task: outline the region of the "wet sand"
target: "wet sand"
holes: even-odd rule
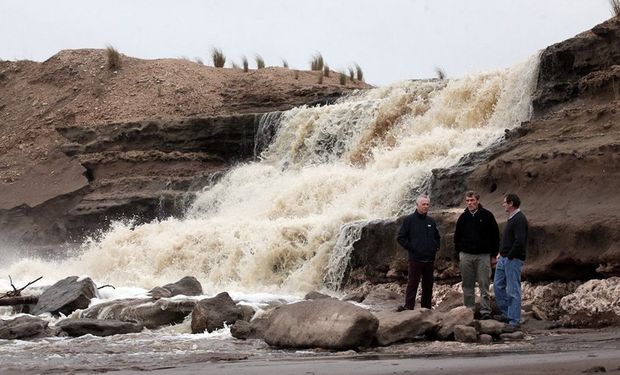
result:
[[[206,373],[229,374],[353,374],[357,375],[378,374],[577,374],[602,371],[620,374],[620,326],[603,329],[563,329],[528,333],[525,339],[488,345],[433,341],[422,341],[369,349],[361,351],[333,352],[318,350],[280,350],[268,347],[262,340],[243,341],[234,339],[216,340],[205,337],[191,341],[169,337],[163,341],[161,334],[153,333],[151,342],[144,335],[112,341],[86,337],[72,341],[55,341],[47,344],[6,351],[0,358],[0,374],[86,374],[112,372],[116,374],[201,374]]]
[[[593,372],[612,372],[620,373],[620,350],[612,350],[535,354],[504,354],[496,356],[462,357],[457,356],[433,358],[391,358],[375,360],[363,359],[324,359],[302,360],[250,361],[223,364],[219,363],[195,364],[189,366],[151,371],[152,374],[181,374],[185,375],[211,373],[226,374],[261,375],[309,374],[354,375],[433,374],[529,374],[579,374]],[[140,374],[144,371],[134,370],[116,372],[116,374]]]

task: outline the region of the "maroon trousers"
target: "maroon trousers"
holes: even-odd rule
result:
[[[416,295],[420,281],[422,285],[421,302],[421,307],[430,309],[432,300],[432,292],[434,280],[433,269],[434,271],[434,262],[422,262],[413,260],[409,260],[408,267],[408,282],[406,292],[405,308],[413,310],[415,306]]]

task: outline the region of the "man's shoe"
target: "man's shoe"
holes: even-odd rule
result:
[[[502,314],[497,314],[499,315],[493,315],[493,319],[500,322],[507,323],[508,323],[508,320],[506,316]]]
[[[489,313],[485,313],[481,315],[480,320],[491,320],[492,318],[492,317]]]
[[[515,325],[509,324],[505,326],[502,331],[504,333],[512,333],[518,331],[520,331],[520,327],[519,325]]]

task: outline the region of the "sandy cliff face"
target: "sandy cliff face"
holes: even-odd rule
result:
[[[468,185],[485,193],[485,201],[495,203],[494,211],[500,217],[504,217],[497,204],[505,192],[514,191],[522,197],[524,211],[530,220],[531,232],[525,275],[530,279],[551,278],[587,278],[620,274],[620,214],[620,84],[620,18],[616,17],[573,38],[549,47],[542,53],[537,91],[534,100],[535,114],[530,123],[525,126],[526,134],[510,143],[510,149],[501,153],[488,162],[479,166],[468,179]]]
[[[260,113],[282,110],[305,104],[312,105],[331,101],[352,90],[369,86],[361,82],[349,82],[342,87],[335,72],[318,85],[317,72],[299,71],[297,78],[293,70],[278,68],[253,69],[246,73],[239,69],[218,69],[179,59],[144,60],[123,56],[121,69],[114,71],[108,70],[105,52],[101,50],[65,50],[42,63],[0,61],[0,224],[3,229],[2,240],[12,242],[43,243],[77,240],[94,226],[100,227],[113,218],[136,215],[146,220],[179,212],[180,208],[173,204],[181,194],[202,187],[213,173],[226,169],[233,162],[251,157],[254,123]]]

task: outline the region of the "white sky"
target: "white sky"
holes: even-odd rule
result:
[[[319,51],[333,70],[343,70],[355,62],[359,63],[368,82],[381,85],[405,79],[435,77],[435,67],[441,67],[449,77],[460,77],[466,74],[509,66],[524,60],[546,46],[573,36],[609,18],[611,14],[609,0],[202,0],[0,0],[0,58],[5,60],[24,59],[42,61],[63,49],[86,48],[105,48],[109,43],[124,54],[142,58],[199,57],[210,65],[210,49],[220,47],[226,56],[239,64],[242,55],[247,55],[252,68],[254,54],[259,53],[268,65],[280,65],[284,57],[292,68],[308,69],[311,56]]]

